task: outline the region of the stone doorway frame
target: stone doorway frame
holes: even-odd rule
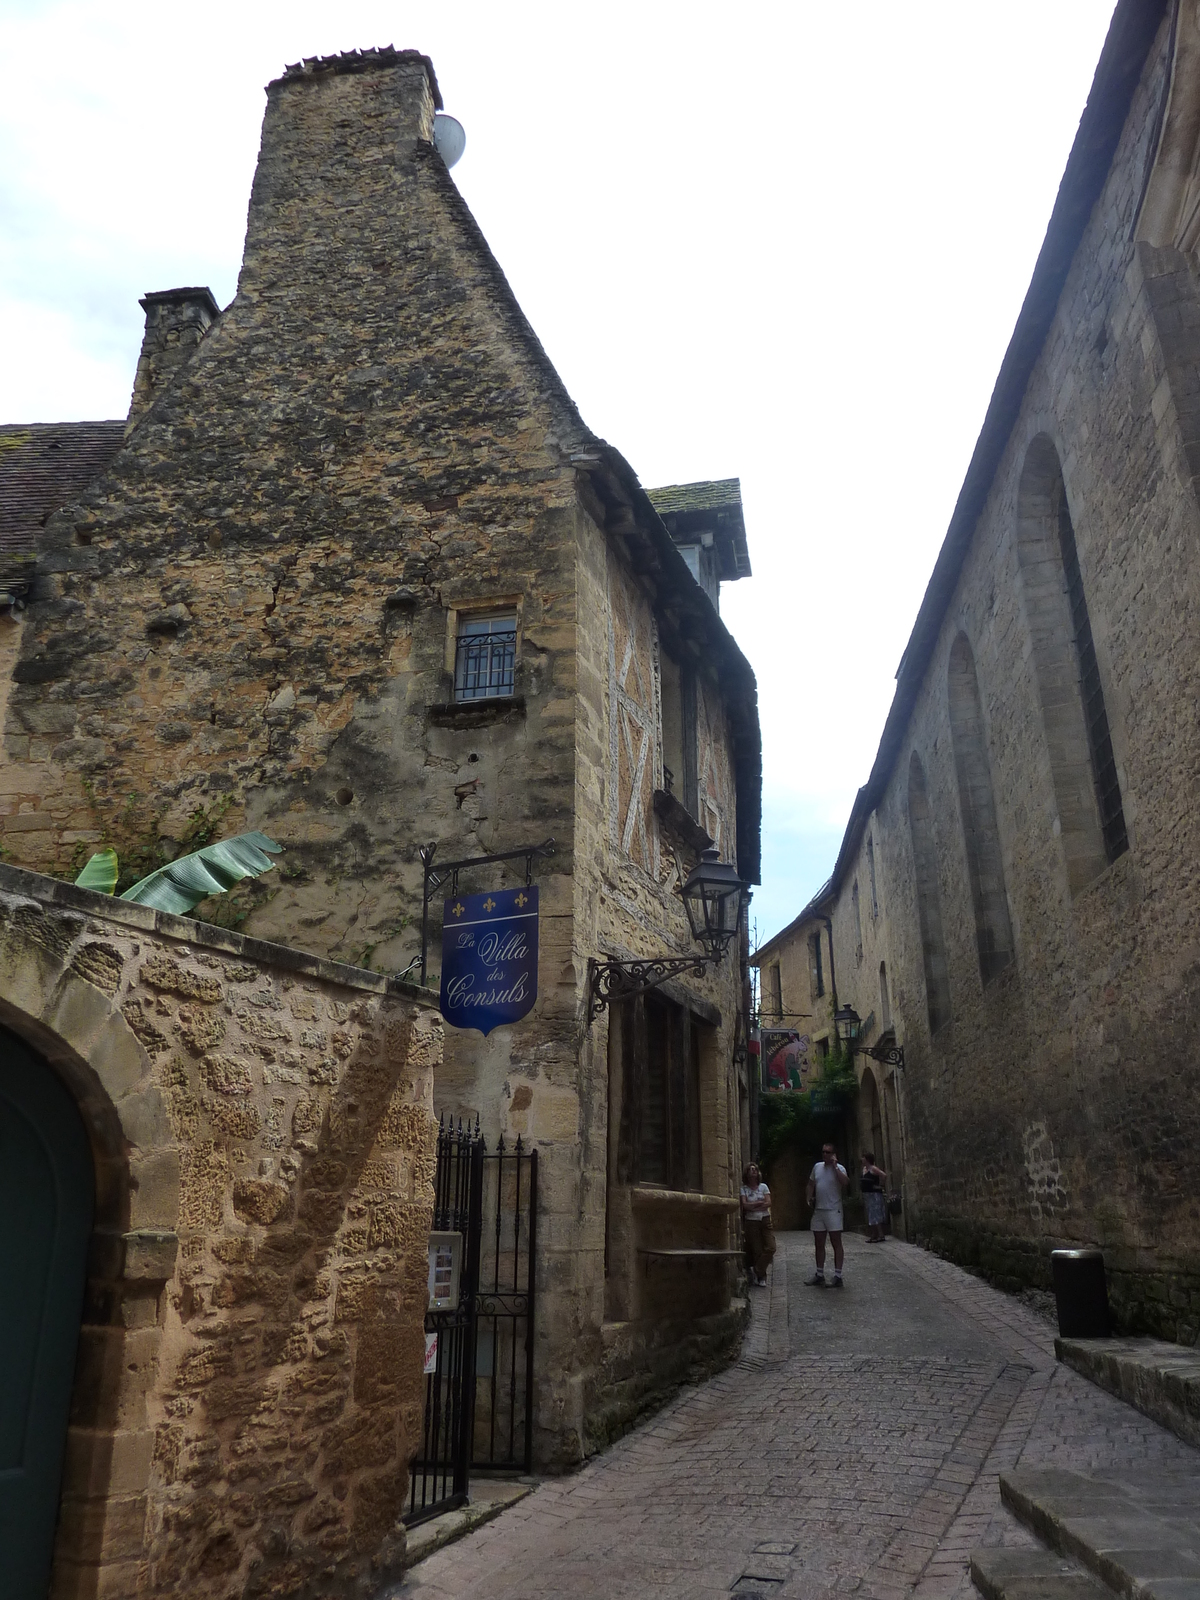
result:
[[[144,1547],[144,1525],[155,1434],[147,1425],[145,1397],[156,1373],[159,1342],[158,1299],[175,1270],[178,1243],[174,1230],[130,1228],[132,1184],[128,1137],[112,1091],[120,1088],[123,1065],[140,1075],[139,1044],[113,1001],[88,979],[49,958],[53,952],[31,943],[0,1006],[0,1022],[30,1048],[67,1088],[81,1116],[91,1149],[95,1182],[94,1211],[63,1470],[51,1586],[51,1600],[83,1600],[103,1586],[132,1589]]]

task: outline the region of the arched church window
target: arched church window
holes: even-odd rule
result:
[[[929,1026],[932,1033],[936,1033],[950,1018],[950,998],[947,960],[939,891],[936,849],[925,777],[920,760],[914,750],[910,760],[908,793],[910,830],[912,841]]]
[[[973,654],[965,634],[960,633],[951,649],[948,678],[949,715],[969,880],[974,913],[981,977],[986,984],[1013,961],[1013,943],[980,693]]]
[[[1077,892],[1129,847],[1107,712],[1071,516],[1057,450],[1049,437],[1040,434],[1029,446],[1019,489],[1017,544],[1023,594],[1046,736],[1059,826],[1071,893]]]
[[[879,971],[881,1014],[881,1027],[884,1032],[888,1031],[892,1025],[890,998],[886,967],[886,963],[881,960]]]

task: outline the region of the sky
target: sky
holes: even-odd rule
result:
[[[208,284],[223,305],[235,290],[267,81],[301,57],[392,43],[431,55],[448,111],[464,124],[468,144],[453,176],[588,425],[622,452],[646,485],[740,476],[754,577],[724,587],[721,612],[757,672],[764,740],[763,879],[750,915],[762,940],[788,922],[829,875],[856,789],[868,776],[894,687],[894,675],[957,496],[1038,251],[1113,8],[1111,0],[860,0],[856,3],[609,0],[600,8],[537,0],[445,0],[439,5],[356,0],[212,0],[201,9],[117,0],[0,0],[0,422],[124,416],[141,338],[140,294],[183,284]]]

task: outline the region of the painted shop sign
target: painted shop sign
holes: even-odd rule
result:
[[[454,897],[444,902],[441,985],[440,996],[442,1017],[454,1027],[479,1029],[485,1036],[497,1026],[518,1021],[532,1009],[537,997],[538,918],[538,886],[528,885],[520,888]]]

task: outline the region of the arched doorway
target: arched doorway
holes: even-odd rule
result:
[[[4,1286],[5,1311],[0,1321],[0,1543],[5,1571],[4,1593],[14,1600],[44,1600],[48,1592],[63,1458],[84,1291],[87,1249],[92,1223],[95,1178],[88,1138],[73,1099],[57,1076],[15,1035],[0,1027],[0,1281]]]
[[[859,1091],[858,1121],[860,1150],[873,1152],[876,1162],[882,1166],[886,1160],[880,1100],[874,1073],[868,1068],[863,1074]]]

